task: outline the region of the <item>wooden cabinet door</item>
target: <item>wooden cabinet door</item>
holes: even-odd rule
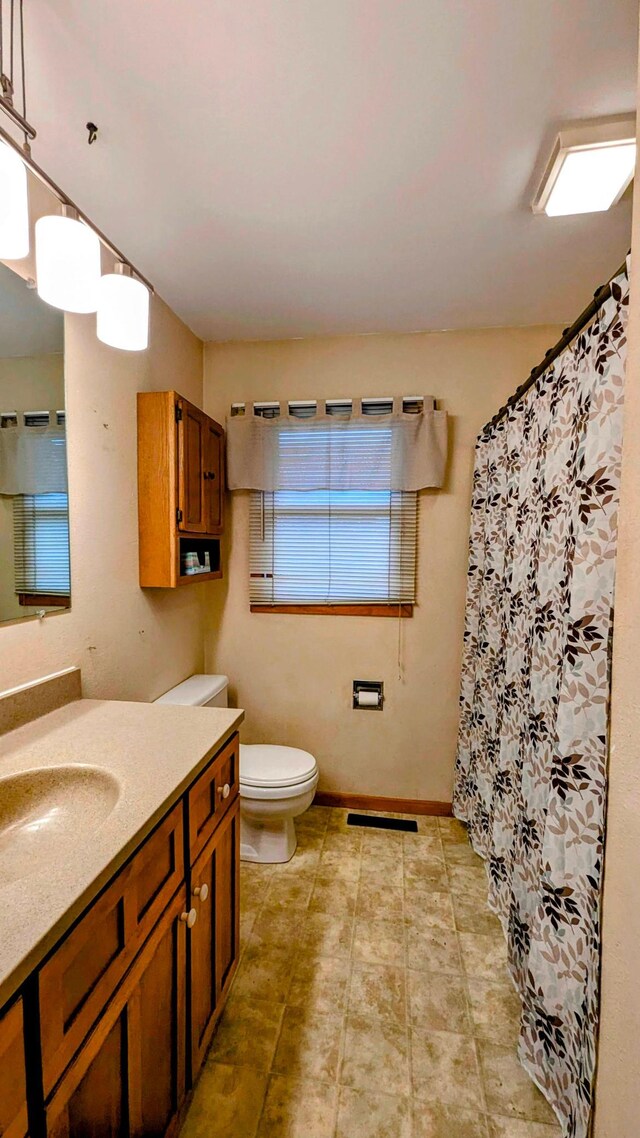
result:
[[[185,1065],[186,926],[181,919],[185,903],[185,895],[179,895],[171,904],[93,1031],[56,1088],[46,1108],[48,1138],[161,1138],[177,1129],[178,1114],[185,1095]]]
[[[0,1014],[0,1134],[5,1138],[25,1138],[28,1129],[27,1112],[26,1071],[23,1026],[23,1009],[22,1000],[18,999],[11,1007]]]
[[[239,798],[233,807],[218,839],[215,863],[216,989],[218,1012],[222,1011],[222,1005],[231,983],[237,962],[239,947],[239,888],[240,866],[240,803]]]
[[[237,961],[239,933],[239,904],[240,802],[236,800],[201,853],[192,869],[192,892],[191,903],[199,913],[190,938],[191,962],[191,1050],[192,1064],[191,1077],[194,1082],[204,1059],[232,979]]]
[[[180,530],[188,532],[207,532],[207,510],[204,475],[208,444],[207,417],[197,408],[185,400],[179,400],[177,406],[180,417],[178,421],[178,507],[180,512],[178,526]]]
[[[126,1138],[128,1131],[127,1106],[126,1059],[127,1015],[125,1008],[110,1026],[108,1033],[103,1037],[101,1032],[88,1042],[65,1078],[47,1113],[47,1138]]]
[[[184,902],[182,897],[169,918],[163,920],[164,930],[128,1002],[129,1020],[128,1051],[130,1138],[158,1138],[173,1133],[185,1095],[186,1071],[186,925],[180,918]]]
[[[184,879],[183,806],[180,801],[160,823],[124,868],[74,926],[41,969],[39,981],[44,1096],[48,1096],[109,1002],[146,938],[152,931]]]
[[[205,464],[204,474],[207,532],[211,534],[218,534],[222,532],[223,526],[224,480],[224,430],[214,420],[207,418],[206,429]]]

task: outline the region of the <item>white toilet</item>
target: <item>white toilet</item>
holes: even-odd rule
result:
[[[318,770],[315,758],[307,752],[296,748],[266,744],[240,745],[241,860],[262,863],[289,862],[297,847],[294,819],[306,811],[312,803],[318,783]],[[163,695],[155,702],[189,706],[227,707],[228,676],[200,674],[192,676]]]

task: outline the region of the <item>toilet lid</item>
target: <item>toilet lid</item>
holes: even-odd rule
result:
[[[240,745],[240,784],[259,787],[280,786],[292,786],[305,781],[315,774],[317,767],[315,758],[309,753],[299,749],[285,746],[258,744],[256,745]]]

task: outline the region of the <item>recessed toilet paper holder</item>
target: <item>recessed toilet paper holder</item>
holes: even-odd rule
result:
[[[353,709],[372,710],[383,710],[384,696],[384,686],[382,681],[367,681],[353,680]]]

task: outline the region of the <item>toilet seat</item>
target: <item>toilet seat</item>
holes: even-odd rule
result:
[[[241,801],[279,801],[284,802],[290,799],[303,797],[309,791],[315,792],[318,780],[317,772],[310,778],[299,784],[285,787],[274,785],[267,787],[254,786],[240,782],[240,795]]]
[[[256,790],[290,791],[295,794],[302,792],[307,784],[317,777],[317,766],[315,758],[308,752],[296,748],[276,745],[256,744],[240,746],[240,770],[239,774],[240,792],[247,797],[270,797],[263,794],[252,794]],[[290,797],[290,794],[281,794],[282,797]]]

